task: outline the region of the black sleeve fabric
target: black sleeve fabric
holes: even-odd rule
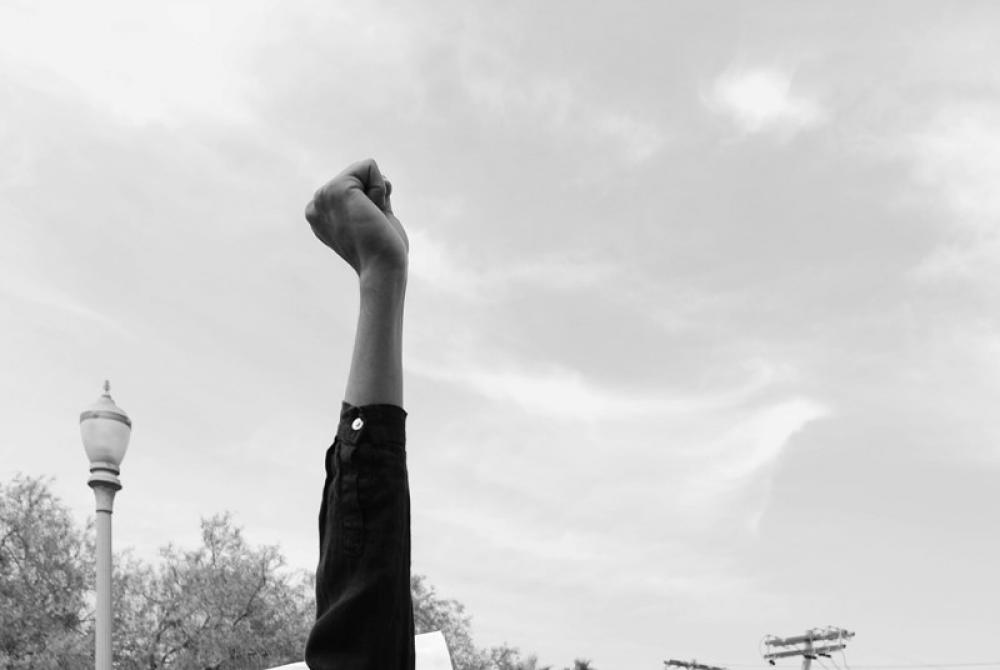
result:
[[[414,629],[410,584],[410,509],[405,444],[405,410],[393,405],[371,405],[356,407],[343,403],[336,439],[326,454],[326,474],[319,518],[320,554],[316,577],[317,617],[306,645],[305,660],[310,670],[414,670]]]

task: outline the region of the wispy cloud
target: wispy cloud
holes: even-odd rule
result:
[[[792,90],[793,78],[790,73],[776,68],[750,68],[732,67],[719,75],[703,95],[703,100],[711,111],[727,117],[744,134],[770,133],[787,140],[802,131],[819,126],[829,120],[829,112],[816,101]]]
[[[563,528],[558,530],[544,520],[527,527],[521,520],[508,515],[494,514],[484,515],[481,511],[453,505],[446,505],[425,510],[420,514],[437,522],[459,527],[476,535],[500,549],[536,560],[553,561],[584,561],[609,558],[607,550],[602,550],[601,533]]]
[[[613,418],[623,419],[657,412],[677,402],[677,398],[617,393],[590,382],[581,374],[572,370],[554,367],[541,371],[532,371],[498,368],[489,368],[467,362],[450,364],[429,364],[421,362],[410,365],[411,372],[430,379],[455,384],[495,401],[513,405],[528,413],[566,420],[605,420]]]
[[[478,299],[499,294],[519,286],[530,286],[556,290],[580,290],[606,282],[620,271],[616,265],[607,261],[594,259],[583,253],[569,250],[561,253],[550,252],[507,264],[502,267],[477,265],[470,259],[464,259],[461,253],[424,229],[410,226],[408,234],[411,244],[410,274],[414,281],[421,282],[441,293],[469,299]]]
[[[523,365],[499,366],[496,354],[458,359],[412,362],[407,371],[426,379],[456,386],[479,397],[489,416],[506,416],[517,429],[487,421],[477,427],[463,426],[461,442],[475,437],[486,452],[477,457],[476,481],[493,481],[494,473],[503,473],[504,456],[494,456],[494,443],[498,454],[528,426],[564,427],[550,435],[533,431],[531,440],[545,443],[545,452],[532,455],[533,472],[523,474],[518,484],[534,492],[559,470],[567,482],[582,478],[596,499],[612,500],[623,509],[660,509],[657,514],[684,528],[707,528],[738,510],[744,526],[754,531],[767,508],[774,467],[795,434],[814,421],[832,414],[828,404],[794,393],[793,375],[786,368],[755,360],[744,365],[742,375],[712,389],[674,388],[634,389],[602,384],[573,369],[551,366],[530,368]],[[610,443],[618,453],[620,479],[594,478],[591,461],[568,465],[571,454],[604,450]]]
[[[773,462],[792,436],[808,423],[829,414],[829,409],[816,401],[804,398],[793,398],[766,407],[732,429],[718,443],[719,452],[739,451],[739,458],[726,458],[725,466],[718,469],[721,475],[729,480],[739,480],[753,475]],[[731,449],[732,444],[740,444],[736,450]]]
[[[900,150],[911,162],[913,180],[924,196],[930,195],[931,204],[944,214],[949,239],[935,250],[915,271],[915,276],[924,279],[958,277],[995,280],[997,263],[1000,257],[1000,159],[1000,103],[988,104],[953,104],[940,111],[926,125],[902,138]]]
[[[496,52],[488,53],[478,52],[465,58],[464,86],[469,97],[481,112],[510,123],[539,125],[554,136],[571,138],[574,142],[598,143],[612,148],[621,160],[629,164],[639,164],[656,155],[666,144],[668,136],[661,124],[654,120],[625,110],[607,101],[589,98],[570,78],[546,75],[517,68]]]
[[[409,224],[407,233],[410,241],[410,276],[412,280],[423,283],[437,291],[468,298],[473,298],[480,294],[484,280],[481,274],[468,265],[460,262],[454,253],[442,242],[426,231]]]
[[[67,317],[89,321],[117,334],[131,336],[131,331],[119,321],[95,309],[84,301],[61,289],[33,279],[9,266],[0,273],[0,296],[5,295],[26,304],[43,309],[54,317],[63,319]]]
[[[586,120],[586,124],[596,133],[605,137],[616,145],[623,156],[631,163],[636,164],[641,163],[651,158],[661,151],[667,142],[667,134],[659,125],[637,116],[620,111],[604,110],[596,113]]]
[[[728,496],[742,491],[752,482],[765,489],[769,484],[772,467],[787,447],[792,437],[810,423],[830,415],[832,410],[826,405],[815,400],[802,397],[792,397],[746,411],[736,422],[705,444],[699,445],[699,458],[702,462],[697,468],[697,474],[683,483],[680,494],[683,503],[699,509],[725,508]],[[747,524],[750,530],[755,530],[759,524],[767,505],[769,495],[759,495],[747,510]]]
[[[228,11],[225,3],[171,3],[155,5],[117,0],[102,0],[84,5],[73,3],[4,3],[0,8],[0,50],[12,73],[19,73],[23,82],[64,95],[71,91],[130,124],[171,123],[194,114],[221,117],[230,122],[248,120],[248,110],[243,100],[249,84],[238,63],[248,36],[256,34],[263,22],[262,13]],[[240,3],[229,3],[232,8],[243,7]]]
[[[639,416],[654,416],[724,409],[741,405],[760,391],[778,381],[779,369],[758,360],[748,362],[744,367],[744,376],[733,384],[714,391],[657,390],[653,391],[635,391],[599,384],[577,370],[552,365],[531,368],[515,364],[504,366],[486,363],[483,356],[453,357],[447,360],[411,362],[407,366],[412,373],[434,380],[457,385],[492,400],[512,404],[528,413],[553,418],[593,421],[626,420]]]
[[[433,523],[439,532],[450,535],[457,531],[475,537],[494,564],[495,574],[503,574],[524,565],[533,566],[530,579],[543,580],[611,598],[629,597],[637,594],[691,598],[704,597],[706,591],[718,594],[752,590],[752,584],[724,562],[695,551],[685,543],[656,534],[636,535],[627,530],[590,524],[567,529],[562,518],[538,519],[529,525],[506,514],[485,514],[481,511],[451,504],[431,507],[417,512],[424,523]]]

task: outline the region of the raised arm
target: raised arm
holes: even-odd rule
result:
[[[392,211],[390,200],[392,186],[384,178],[374,160],[368,159],[353,164],[319,189],[306,207],[306,217],[317,237],[352,266],[359,276],[360,310],[350,370],[344,400],[355,406],[379,404],[403,405],[402,346],[403,313],[408,266],[408,239],[402,226]]]
[[[323,497],[319,516],[320,552],[316,575],[316,618],[304,652],[310,670],[414,670],[414,628],[410,582],[410,516],[402,371],[402,326],[408,262],[408,239],[390,204],[391,187],[373,160],[356,162],[318,190],[305,210],[315,235],[353,267],[359,276],[360,312],[346,392],[335,439],[326,452]]]

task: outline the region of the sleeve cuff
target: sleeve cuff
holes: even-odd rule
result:
[[[405,422],[407,415],[406,411],[396,405],[382,404],[365,405],[358,407],[343,401],[337,435],[343,441],[355,444],[366,442],[405,445]]]

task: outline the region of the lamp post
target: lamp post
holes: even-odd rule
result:
[[[105,380],[103,396],[80,414],[80,427],[82,439],[90,464],[91,475],[88,484],[95,493],[97,544],[96,569],[97,603],[96,614],[95,670],[112,670],[112,650],[111,641],[112,613],[111,592],[112,558],[111,517],[115,493],[123,487],[118,478],[120,464],[128,447],[131,430],[131,421],[125,412],[115,404],[110,395],[110,384]]]

